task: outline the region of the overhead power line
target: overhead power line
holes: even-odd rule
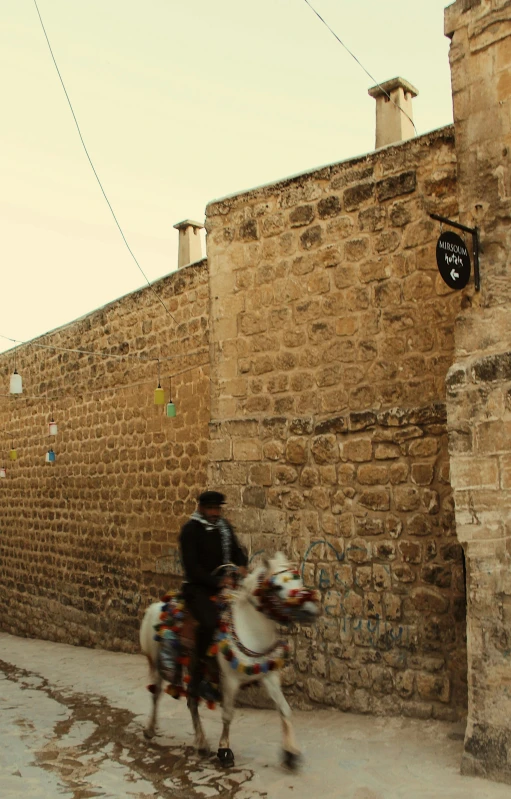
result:
[[[309,7],[327,28],[336,39],[350,55],[359,65],[373,82],[378,86],[391,103],[404,114],[412,124],[417,136],[418,132],[413,120],[404,109],[393,100],[390,95],[372,75],[368,71],[365,67],[350,49],[345,44],[325,20],[311,4],[308,0],[304,0]]]
[[[128,250],[136,265],[154,294],[165,310],[177,325],[176,320],[161,298],[154,289],[130,247],[101,182],[88,151],[80,129],[80,127],[56,60],[36,1],[34,0],[34,4],[50,51],[51,56],[57,72],[68,103],[84,150],[99,186],[117,227]]]
[[[83,349],[78,349],[62,347],[55,345],[43,344],[32,341],[27,341],[19,340],[0,334],[1,338],[19,345],[33,346],[39,348],[86,355],[103,358],[111,358],[121,360],[125,360],[131,358],[135,358],[142,361],[147,361],[156,363],[170,361],[180,358],[187,358],[199,354],[203,354],[207,350],[204,348],[197,350],[169,356],[162,356],[158,357],[152,356],[148,356],[142,353],[133,353],[117,354],[106,351],[91,351]],[[5,354],[11,351],[9,349],[4,353],[0,353],[0,358]],[[16,347],[11,349],[16,352]]]

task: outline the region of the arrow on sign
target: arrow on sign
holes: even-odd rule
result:
[[[451,278],[454,280],[458,279],[459,277],[459,273],[457,273],[453,268],[450,273]]]

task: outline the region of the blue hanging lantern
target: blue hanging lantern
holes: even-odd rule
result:
[[[51,447],[50,448],[46,454],[46,460],[45,458],[46,463],[52,464],[56,461],[56,457],[55,453]]]

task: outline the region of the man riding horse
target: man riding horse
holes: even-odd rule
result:
[[[245,575],[248,560],[235,535],[232,527],[222,514],[222,507],[225,503],[225,495],[215,491],[205,491],[199,497],[197,510],[183,527],[179,539],[181,555],[185,573],[185,581],[182,591],[187,606],[198,623],[196,631],[196,649],[191,672],[191,680],[188,690],[190,696],[215,701],[219,700],[219,694],[203,676],[206,670],[208,649],[213,639],[218,621],[218,610],[213,598],[224,585],[231,579],[219,570],[222,565],[235,564]]]

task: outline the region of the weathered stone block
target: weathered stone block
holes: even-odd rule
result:
[[[440,701],[444,703],[449,702],[450,696],[450,682],[448,677],[445,677],[422,673],[417,673],[416,680],[417,690],[421,699],[436,701]]]
[[[303,206],[298,206],[291,211],[289,218],[291,227],[298,227],[310,224],[315,219],[315,211],[313,205],[301,205]]]
[[[348,262],[356,262],[365,258],[369,248],[369,240],[366,236],[362,238],[359,238],[350,240],[345,243],[345,257]]]
[[[378,591],[386,591],[390,589],[392,583],[390,567],[382,564],[374,564],[372,568],[373,572],[373,578],[374,588]]]
[[[340,461],[339,446],[336,438],[333,434],[313,437],[311,445],[311,451],[315,462],[319,464],[334,463]]]
[[[421,561],[422,553],[422,548],[420,543],[408,541],[399,541],[398,548],[401,556],[404,562],[409,563],[418,563]]]
[[[432,524],[430,519],[423,514],[415,514],[406,522],[406,530],[409,535],[418,536],[426,536],[432,534]]]
[[[376,197],[380,203],[398,196],[414,192],[417,184],[416,175],[415,171],[409,171],[397,175],[386,178],[376,183]]]
[[[240,439],[233,439],[233,457],[235,461],[257,461],[262,459],[262,446],[260,440]]]
[[[395,459],[400,457],[401,453],[400,447],[395,444],[381,443],[375,445],[375,456],[376,460],[386,460]]]
[[[371,551],[370,544],[363,539],[359,538],[354,538],[346,545],[346,557],[350,560],[356,563],[362,563],[367,561],[370,559]]]
[[[264,488],[259,486],[249,486],[242,491],[242,500],[244,505],[253,507],[262,508],[266,507],[266,492]]]
[[[302,249],[307,250],[317,249],[322,243],[322,231],[321,226],[317,225],[306,230],[300,237],[300,245]]]
[[[372,442],[368,439],[352,437],[342,445],[342,456],[344,460],[362,463],[360,462],[370,461],[372,457]]]
[[[417,488],[409,486],[397,486],[393,489],[395,509],[402,512],[411,511],[418,509],[420,505],[420,494]]]
[[[321,219],[338,216],[341,211],[341,203],[339,197],[335,195],[320,199],[317,206],[319,215]]]
[[[384,528],[384,523],[383,519],[376,517],[367,517],[357,517],[356,522],[357,534],[364,536],[370,535],[371,536],[383,534]]]
[[[416,588],[412,593],[411,598],[414,606],[419,612],[441,614],[446,612],[449,606],[449,600],[442,594],[434,589],[424,588]]]
[[[421,571],[421,579],[425,582],[429,584],[438,586],[440,588],[448,588],[451,586],[452,578],[452,573],[450,568],[435,564],[426,564]]]
[[[396,555],[396,547],[393,541],[383,541],[379,540],[375,542],[373,547],[374,557],[381,560],[386,560],[391,561],[395,559]]]
[[[364,485],[383,485],[387,483],[389,479],[389,471],[387,466],[382,466],[374,464],[359,466],[357,473],[357,478],[358,482]]]
[[[378,489],[367,490],[362,492],[358,495],[358,502],[363,506],[376,511],[382,511],[389,510],[390,506],[390,498],[388,490],[382,488]]]
[[[348,211],[353,211],[358,209],[361,204],[372,198],[375,190],[374,183],[361,183],[357,185],[349,188],[344,191],[343,198],[345,209]]]

